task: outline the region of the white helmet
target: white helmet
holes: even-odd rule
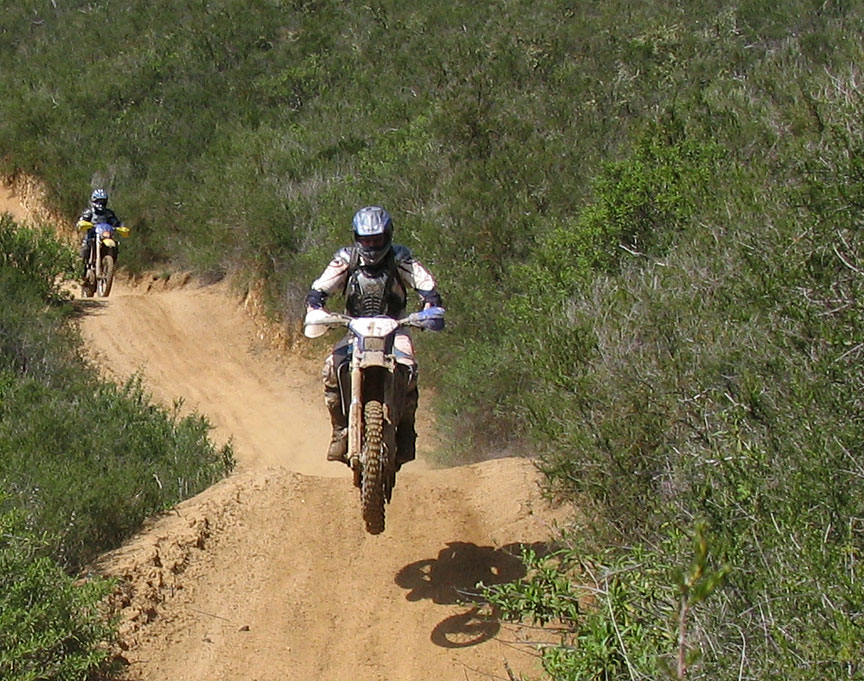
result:
[[[392,218],[386,210],[379,206],[368,206],[358,210],[353,219],[353,230],[355,242],[360,256],[361,265],[368,267],[373,267],[381,263],[391,248],[393,227]]]
[[[103,188],[97,188],[92,193],[90,199],[91,207],[95,213],[99,214],[104,213],[108,202],[108,194]]]

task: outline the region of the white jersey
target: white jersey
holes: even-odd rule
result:
[[[404,306],[407,299],[407,288],[416,291],[422,295],[436,292],[436,282],[428,270],[414,258],[410,250],[405,246],[394,245],[392,250],[396,276],[390,277],[390,290],[388,294],[399,298],[402,302],[400,313],[404,315]],[[311,288],[328,296],[345,290],[352,271],[351,261],[354,248],[349,246],[339,250],[321,275],[312,284]]]

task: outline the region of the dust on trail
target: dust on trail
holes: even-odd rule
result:
[[[232,440],[238,462],[236,473],[148,524],[135,539],[102,559],[99,569],[122,578],[123,589],[117,600],[122,616],[122,640],[128,681],[369,681],[507,678],[508,672],[539,674],[535,647],[522,639],[524,632],[497,623],[465,598],[478,582],[499,583],[517,579],[525,571],[517,555],[522,545],[542,549],[553,533],[552,522],[561,513],[549,510],[539,498],[535,469],[529,460],[505,458],[469,466],[435,470],[420,460],[405,467],[398,477],[385,532],[375,537],[364,532],[357,495],[346,467],[323,461],[330,430],[321,394],[318,362],[277,353],[260,339],[257,327],[225,284],[207,285],[185,278],[118,281],[109,299],[79,301],[82,332],[91,356],[107,374],[121,380],[137,372],[154,398],[167,405],[182,399],[184,409],[204,413],[213,424],[215,441]],[[434,445],[434,430],[426,427],[420,449]]]

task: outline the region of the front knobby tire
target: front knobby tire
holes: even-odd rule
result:
[[[102,297],[107,297],[110,293],[113,283],[115,264],[113,255],[106,255],[102,257],[101,271],[102,275],[97,282],[97,294]]]
[[[373,535],[383,532],[385,525],[385,457],[383,431],[384,427],[384,412],[382,404],[377,401],[368,401],[364,407],[364,462],[361,487],[361,497],[362,515],[366,525],[366,531]]]

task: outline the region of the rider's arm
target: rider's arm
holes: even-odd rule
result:
[[[420,262],[416,260],[408,249],[404,247],[399,247],[396,254],[400,277],[404,286],[410,286],[419,294],[424,303],[423,308],[442,307],[442,299],[433,276]],[[430,330],[437,331],[443,330],[445,323],[443,317],[430,322],[424,327]]]
[[[80,216],[76,224],[77,228],[82,231],[88,229],[92,226],[92,211],[88,208],[83,211]]]
[[[114,214],[112,213],[110,217],[110,223],[112,227],[120,236],[125,237],[129,237],[130,230],[128,226],[124,225],[122,221]]]
[[[441,306],[441,297],[437,289],[436,281],[432,275],[419,261],[414,258],[409,249],[399,246],[396,252],[397,263],[399,270],[400,279],[406,287],[410,287],[420,295],[424,302],[424,308],[436,306]]]
[[[324,272],[314,281],[306,298],[307,308],[316,309],[323,308],[328,297],[344,288],[348,273],[350,256],[343,249],[336,253]]]

